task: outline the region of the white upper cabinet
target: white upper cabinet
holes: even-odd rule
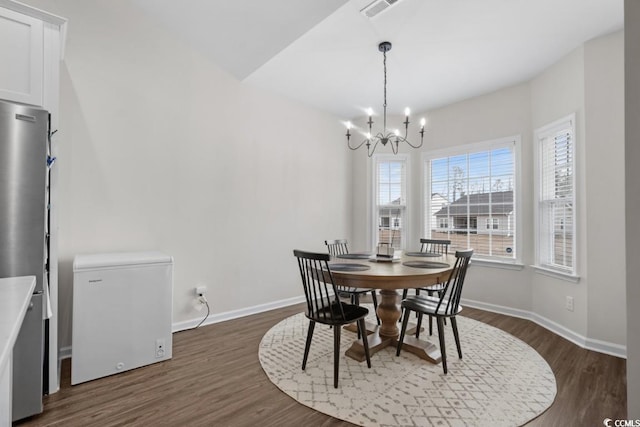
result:
[[[0,99],[18,102],[47,108],[50,96],[52,83],[57,88],[57,81],[50,81],[57,78],[67,20],[48,13],[11,0],[0,0]]]
[[[29,104],[41,106],[43,99],[43,54],[44,48],[43,21],[0,7],[0,49],[4,66],[0,67],[0,98]]]

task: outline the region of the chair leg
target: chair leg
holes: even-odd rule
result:
[[[432,336],[433,334],[433,321],[432,316],[429,316],[429,336]],[[429,291],[429,289],[427,292],[429,297],[433,296],[433,291]]]
[[[440,291],[437,293],[439,298],[442,298],[442,291]],[[446,318],[443,318],[443,322],[445,326],[447,323]]]
[[[368,368],[371,368],[370,352],[369,348],[367,335],[366,332],[366,326],[365,319],[363,318],[358,321],[358,323],[359,327],[362,332],[362,339],[365,352],[366,359]]]
[[[302,368],[303,372],[305,370],[309,351],[312,338],[315,326],[315,321],[310,321],[308,331],[303,359]]]
[[[418,317],[418,319],[416,329],[416,333],[415,335],[417,340],[419,337],[419,336],[422,325],[423,314],[421,313],[416,312],[416,314]],[[431,316],[428,317],[431,319]]]
[[[452,317],[451,318],[451,323],[453,331],[459,358],[462,359],[462,355],[460,343],[459,335],[457,327],[457,321],[455,317],[456,316]]]
[[[372,298],[375,314],[376,314],[377,324],[380,325],[381,323],[377,313],[378,302],[377,299],[376,291],[374,288],[371,292],[372,296]]]
[[[432,321],[430,317],[429,330],[429,335],[432,335]],[[441,291],[437,291],[438,298],[442,298],[442,293]],[[432,296],[434,295],[434,291],[428,291],[428,296]],[[446,318],[444,318],[444,323],[446,326]]]
[[[354,305],[359,306],[359,296],[357,293],[353,293],[355,294],[352,294],[353,302]],[[357,329],[357,339],[360,339],[361,335],[361,333],[360,329]]]
[[[436,316],[436,320],[439,338],[441,357],[444,374],[447,374],[446,353],[445,343],[444,330],[443,318],[439,316]]]
[[[402,321],[402,325],[400,335],[398,341],[396,353],[396,356],[399,356],[400,354],[403,343],[404,338],[406,331],[411,310],[407,309],[405,309],[404,315]]]
[[[403,300],[407,297],[408,293],[408,289],[403,289],[402,297],[401,300]],[[404,316],[404,309],[402,306],[401,311],[401,315],[399,319],[398,318],[398,323],[402,322],[402,320]]]
[[[334,329],[334,388],[338,388],[339,365],[340,357],[340,342],[341,328],[338,324]]]

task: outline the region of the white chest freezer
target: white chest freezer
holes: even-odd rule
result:
[[[160,252],[138,252],[85,255],[79,255],[74,258],[71,384],[76,384],[172,358],[172,332],[173,258]]]

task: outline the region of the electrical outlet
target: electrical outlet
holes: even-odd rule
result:
[[[568,311],[574,311],[574,298],[570,296],[566,296],[566,299],[565,306]]]
[[[196,296],[200,296],[205,295],[207,288],[207,287],[203,285],[200,285],[195,288]]]
[[[155,358],[163,358],[165,355],[165,340],[161,338],[160,338],[156,340]]]

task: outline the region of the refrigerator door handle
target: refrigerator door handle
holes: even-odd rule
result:
[[[35,116],[27,115],[17,113],[16,112],[15,117],[18,120],[22,120],[32,122],[36,122],[36,118]]]

